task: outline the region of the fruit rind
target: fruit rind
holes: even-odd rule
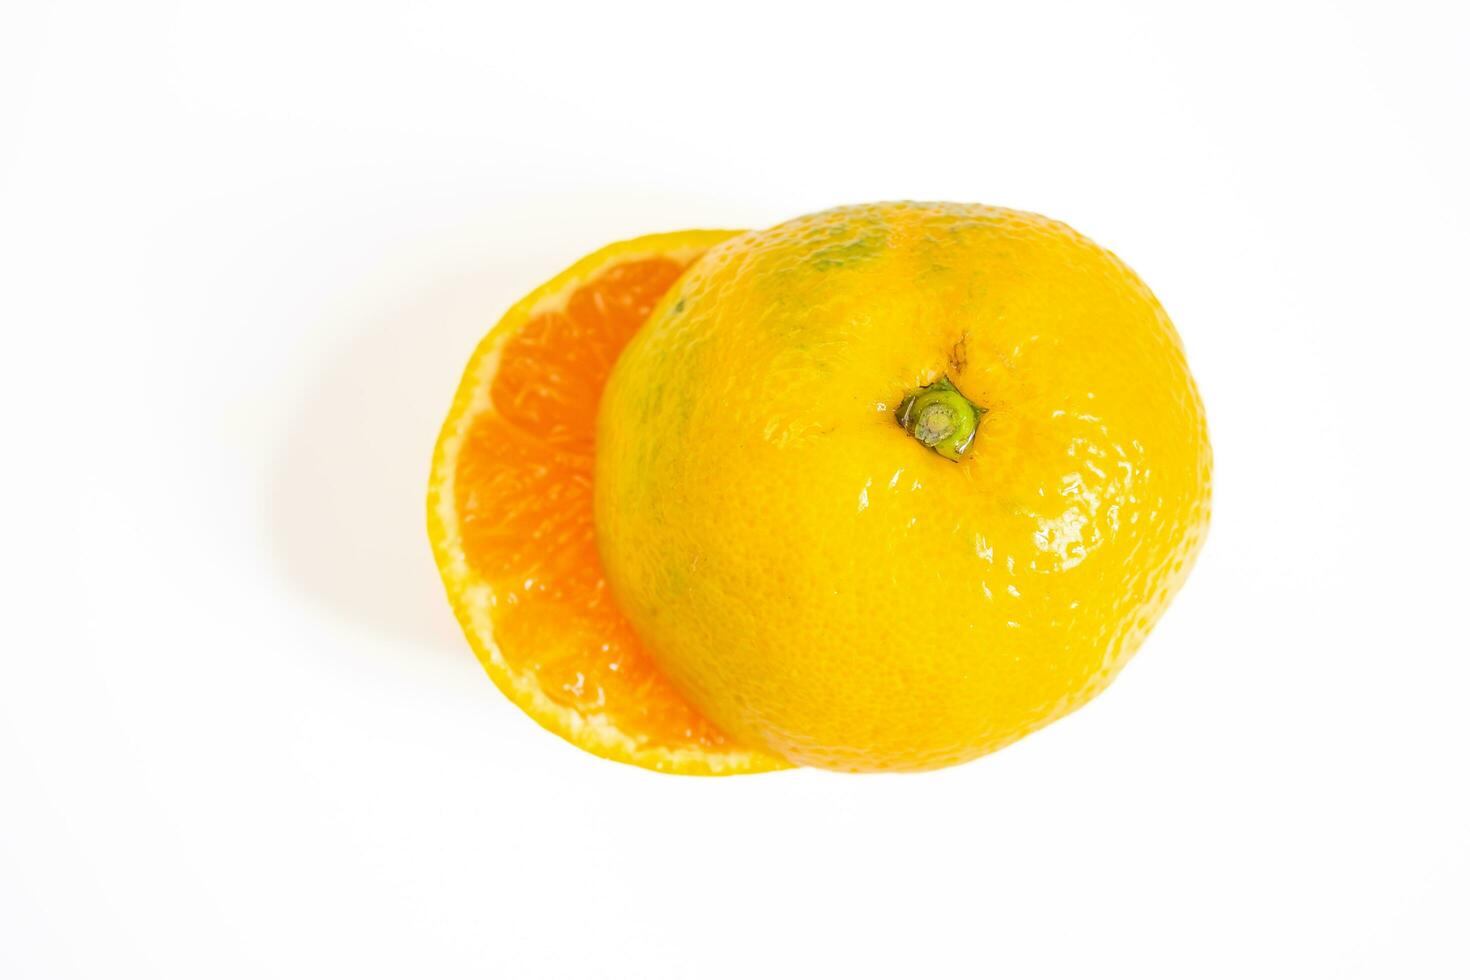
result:
[[[612,596],[666,677],[723,732],[803,765],[851,771],[929,770],[981,756],[1076,709],[1116,676],[1183,583],[1208,527],[1211,460],[1204,411],[1175,329],[1155,296],[1116,256],[1062,223],[1030,213],[975,205],[898,202],[834,209],[743,236],[713,250],[684,275],[678,306],[657,309],[620,356],[601,400],[594,494],[598,543]],[[932,453],[894,422],[894,409],[908,393],[944,378],[987,411],[973,447],[956,461]]]

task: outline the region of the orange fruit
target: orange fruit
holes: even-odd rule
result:
[[[597,754],[664,771],[722,775],[804,765],[847,771],[914,771],[956,764],[1005,746],[1085,704],[1115,679],[1186,580],[1209,527],[1212,459],[1202,404],[1173,324],[1147,286],[1115,256],[1061,223],[1033,214],[977,205],[894,203],[834,209],[756,232],[681,232],[616,244],[586,258],[518,303],[476,349],[436,448],[429,498],[430,539],[454,609],[492,679],[546,728]]]
[[[735,743],[690,707],[653,664],[609,594],[596,549],[591,498],[596,411],[604,382],[621,349],[692,260],[733,231],[692,231],[645,237],[608,246],[577,263],[517,303],[479,344],[467,367],[435,449],[428,502],[429,538],[454,611],[485,670],[506,695],[541,725],[592,753],[648,768],[690,774],[728,774],[781,768],[787,764],[770,754]]]
[[[793,763],[842,770],[920,770],[955,764],[1004,746],[1081,706],[1114,679],[1182,585],[1204,539],[1209,516],[1211,456],[1203,409],[1176,330],[1149,288],[1116,257],[1063,224],[1034,214],[973,205],[899,203],[835,209],[722,241],[691,267],[624,350],[601,400],[596,466],[596,531],[613,595],[661,669],[704,715],[731,735]]]

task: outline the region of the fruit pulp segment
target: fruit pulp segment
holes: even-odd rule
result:
[[[623,261],[574,289],[561,307],[534,314],[503,346],[489,393],[493,410],[480,414],[461,448],[454,482],[464,553],[471,570],[489,586],[494,598],[492,617],[498,647],[511,670],[534,675],[547,697],[584,715],[599,714],[651,746],[718,748],[729,740],[688,705],[659,672],[612,601],[597,551],[592,507],[593,445],[598,401],[609,373],[620,351],[686,266],[666,257]]]

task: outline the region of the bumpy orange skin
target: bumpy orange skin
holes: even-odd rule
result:
[[[1111,682],[1180,588],[1201,546],[1209,518],[1211,456],[1203,409],[1174,327],[1147,287],[1117,258],[1062,224],[1033,214],[972,205],[885,204],[834,210],[726,240],[705,254],[661,301],[614,367],[599,410],[594,498],[599,551],[620,609],[673,684],[724,732],[794,763],[843,770],[921,770],[959,763],[1007,744],[1079,707]],[[892,414],[905,393],[945,376],[986,411],[973,447],[958,464],[928,451],[903,431]]]

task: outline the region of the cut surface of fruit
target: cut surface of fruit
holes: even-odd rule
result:
[[[656,668],[609,594],[596,548],[592,505],[593,449],[599,395],[621,349],[692,260],[736,231],[691,231],[648,236],[611,245],[582,260],[517,303],[482,341],[470,361],[435,449],[428,504],[429,531],[434,554],[456,615],[488,674],[509,698],[546,728],[597,755],[656,770],[693,774],[734,774],[784,768],[787,764],[773,755],[734,743],[693,709]]]

